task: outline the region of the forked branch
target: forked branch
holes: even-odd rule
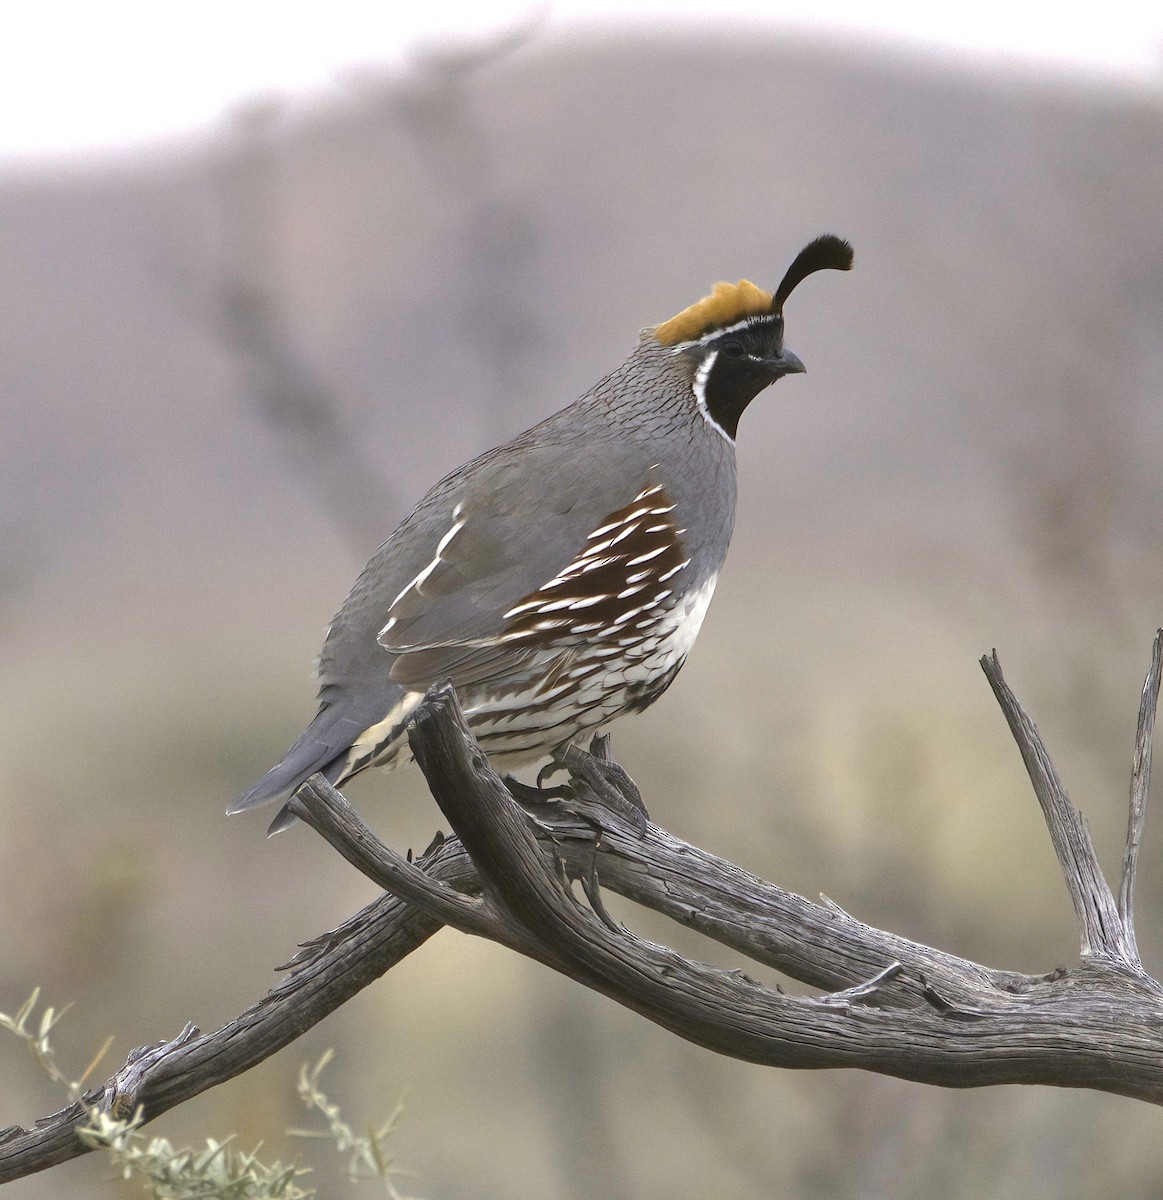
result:
[[[383,846],[330,784],[314,776],[292,801],[298,813],[359,869],[390,891],[338,928],[306,944],[278,986],[234,1021],[206,1036],[190,1025],[171,1041],[141,1049],[85,1103],[120,1112],[140,1106],[147,1120],[249,1069],[296,1038],[423,943],[444,924],[496,940],[593,988],[690,1040],[732,1056],[779,1067],[856,1067],[944,1086],[1026,1083],[1087,1087],[1163,1104],[1163,990],[1139,965],[1132,920],[1135,869],[1145,813],[1154,715],[1160,684],[1162,634],[1158,636],[1141,701],[1126,852],[1117,906],[1097,862],[1084,821],[1067,798],[1036,730],[1005,683],[995,656],[982,662],[1030,771],[1078,915],[1083,953],[1078,965],[1035,977],[996,970],[864,925],[833,905],[814,904],[650,825],[642,836],[633,822],[596,805],[577,781],[570,809],[550,807],[533,820],[514,801],[471,737],[450,688],[433,688],[418,714],[412,734],[414,753],[458,838],[438,843],[415,863]],[[791,997],[735,971],[713,969],[640,939],[574,895],[570,875],[634,900],[820,990],[816,997]],[[82,1105],[73,1105],[27,1129],[0,1130],[0,1184],[87,1152],[74,1131],[87,1119]]]
[[[1006,685],[995,657],[983,663],[1027,763],[1075,902],[1083,935],[1083,962],[1076,968],[1039,978],[1004,974],[865,927],[834,911],[782,894],[783,905],[798,910],[791,939],[750,947],[699,916],[717,881],[702,875],[708,859],[688,846],[677,875],[692,887],[691,908],[678,916],[798,979],[844,989],[815,998],[789,997],[737,973],[707,967],[638,938],[579,901],[565,880],[561,864],[534,835],[532,820],[520,809],[471,737],[450,686],[433,688],[415,719],[412,748],[434,795],[481,874],[483,893],[464,906],[432,888],[412,866],[375,841],[340,795],[317,779],[295,801],[300,814],[369,877],[456,927],[506,944],[623,1003],[683,1037],[725,1054],[771,1065],[802,1067],[851,1066],[954,1087],[1009,1082],[1088,1086],[1163,1102],[1163,1069],[1144,1050],[1149,1043],[1163,1049],[1154,1024],[1163,1014],[1163,990],[1139,968],[1081,817],[1069,802],[1036,730]],[[634,895],[619,868],[630,857],[669,894],[674,864],[663,853],[674,841],[653,825],[640,840],[619,818],[605,812],[597,863],[603,885]],[[740,912],[737,885],[732,910]]]
[[[1128,939],[1113,896],[1100,867],[1085,819],[1070,801],[1037,730],[1005,682],[995,650],[980,661],[1017,744],[1042,810],[1079,924],[1081,958],[1107,957],[1131,967],[1138,967],[1132,939]]]

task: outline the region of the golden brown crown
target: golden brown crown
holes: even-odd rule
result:
[[[736,323],[749,317],[772,312],[773,295],[747,280],[741,280],[735,284],[716,282],[711,293],[660,325],[654,331],[656,339],[661,345],[670,346],[700,338],[713,331]]]

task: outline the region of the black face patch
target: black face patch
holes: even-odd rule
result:
[[[736,437],[738,422],[743,412],[757,394],[791,369],[782,359],[783,323],[781,318],[773,315],[725,332],[702,347],[704,357],[696,378],[696,394],[701,396],[708,417],[732,439]]]

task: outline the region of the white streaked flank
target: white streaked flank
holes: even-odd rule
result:
[[[408,691],[381,721],[370,727],[356,739],[348,752],[347,762],[349,766],[371,755],[378,746],[388,741],[395,730],[405,723],[424,698],[424,693],[420,691]]]
[[[461,530],[465,527],[467,520],[463,515],[463,503],[457,503],[453,510],[453,524],[439,540],[433,559],[399,592],[389,607],[389,613],[413,589],[417,594],[424,595],[423,585],[444,559],[443,554]],[[381,642],[398,621],[395,617],[390,617],[377,635],[377,640]]]

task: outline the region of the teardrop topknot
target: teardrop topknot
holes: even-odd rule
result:
[[[850,270],[854,259],[854,250],[847,241],[833,234],[825,234],[815,239],[801,250],[788,269],[774,295],[744,279],[735,284],[717,282],[711,293],[654,329],[654,337],[663,346],[674,346],[701,339],[711,333],[752,317],[781,315],[784,303],[795,287],[809,275],[823,269]]]
[[[774,312],[781,312],[784,302],[797,285],[809,275],[822,269],[851,270],[854,258],[853,248],[847,241],[833,234],[827,234],[819,236],[802,249],[788,269],[774,296],[773,306]]]

